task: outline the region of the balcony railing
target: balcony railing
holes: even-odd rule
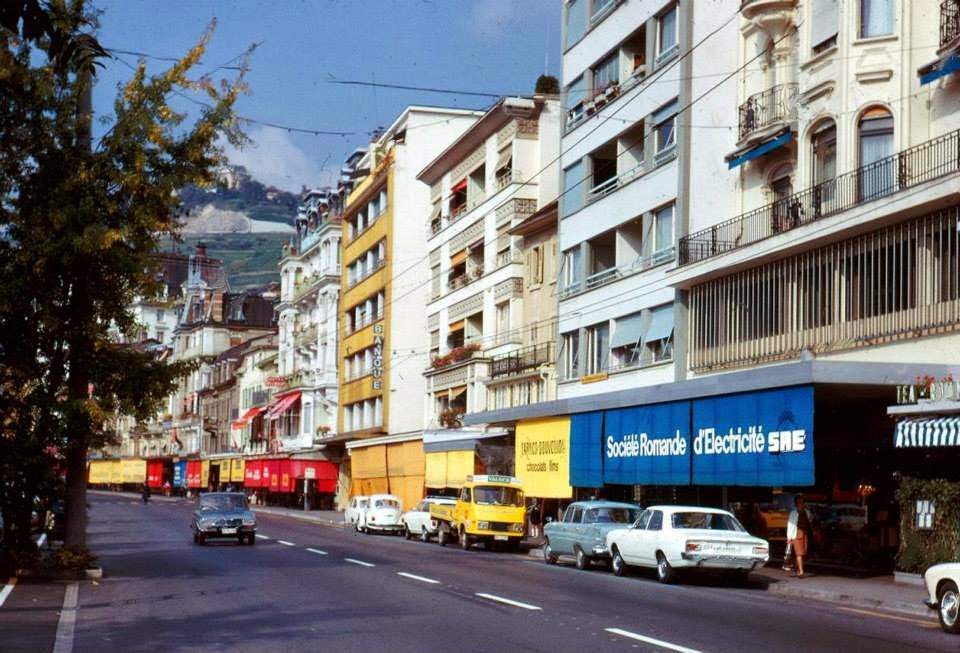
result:
[[[545,343],[530,346],[511,353],[491,358],[489,374],[491,378],[519,374],[535,370],[542,366],[554,362],[554,343],[550,341]]]
[[[513,169],[509,169],[496,176],[495,184],[497,191],[501,190],[513,182],[521,182],[521,177],[519,171]]]
[[[887,197],[912,187],[960,170],[960,129],[834,178],[792,195],[680,239],[680,265],[687,265],[729,252],[868,202]]]
[[[448,281],[448,291],[452,291],[466,286],[481,278],[483,275],[483,266],[477,266],[469,272],[452,277]]]
[[[518,249],[511,248],[498,252],[496,262],[498,268],[502,267],[511,263],[523,263],[523,253]]]
[[[633,262],[599,271],[589,276],[584,280],[567,285],[560,291],[560,299],[565,299],[574,295],[603,286],[618,280],[671,261],[675,258],[675,247],[669,247],[657,251],[647,256],[637,257]]]
[[[371,269],[365,271],[363,275],[364,276],[356,277],[351,276],[348,280],[348,288],[352,288],[368,278],[378,271],[385,267],[386,263],[386,257],[376,260]]]
[[[741,140],[752,133],[780,122],[796,119],[798,87],[796,83],[779,85],[751,96],[739,108],[739,136]]]
[[[940,46],[942,47],[960,37],[960,0],[943,0],[940,6]]]
[[[381,308],[375,312],[367,313],[363,314],[352,327],[348,324],[344,327],[346,335],[349,335],[361,330],[374,322],[383,318],[383,308]]]

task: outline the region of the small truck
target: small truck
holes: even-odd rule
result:
[[[488,550],[499,544],[516,551],[524,535],[525,513],[524,496],[520,480],[512,476],[488,475],[467,476],[455,505],[431,504],[430,517],[438,523],[438,541],[441,546],[456,539],[462,549],[467,550],[475,543],[483,542]]]

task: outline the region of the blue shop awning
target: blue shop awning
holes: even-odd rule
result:
[[[743,152],[736,152],[728,158],[728,168],[732,169],[785,145],[791,141],[793,137],[792,131],[788,130],[783,133],[768,140],[751,147]]]
[[[960,54],[955,53],[945,59],[920,70],[920,84],[925,85],[956,72],[960,71]]]
[[[897,423],[895,434],[895,447],[899,448],[916,447],[931,447],[960,446],[960,417],[933,417],[927,418],[905,419]]]

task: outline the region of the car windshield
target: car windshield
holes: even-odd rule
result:
[[[390,499],[379,499],[375,501],[374,507],[379,508],[399,508],[399,504],[398,501]]]
[[[618,507],[603,507],[589,510],[588,510],[584,518],[584,523],[604,523],[631,524],[639,518],[640,510]]]
[[[217,511],[246,510],[248,506],[245,496],[238,494],[233,495],[205,495],[200,498],[199,505],[201,511]]]
[[[522,505],[522,492],[515,488],[500,486],[479,486],[474,488],[475,503],[479,505],[518,506]]]
[[[723,513],[693,512],[679,512],[672,515],[672,526],[676,529],[689,529],[746,532],[742,525],[731,515]]]

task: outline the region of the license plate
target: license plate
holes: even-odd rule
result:
[[[494,536],[495,541],[506,541],[509,539],[508,536],[500,535]]]
[[[221,534],[227,535],[236,534],[237,532],[237,528],[222,528],[221,530]]]

